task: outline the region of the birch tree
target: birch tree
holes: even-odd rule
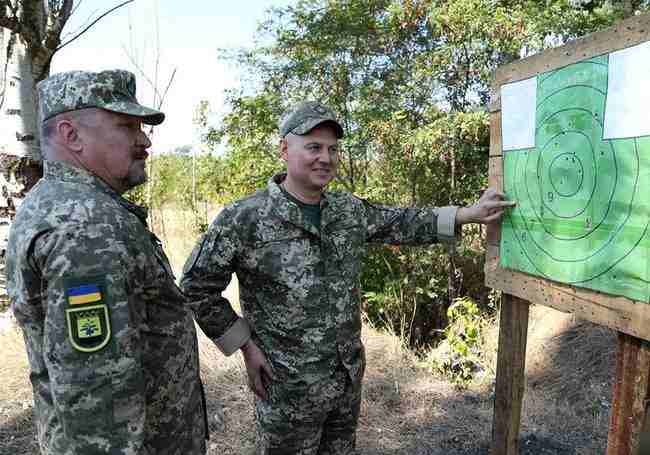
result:
[[[64,28],[79,1],[71,0],[0,0],[0,155],[14,157],[19,163],[19,172],[27,189],[31,188],[41,175],[41,156],[39,140],[36,84],[49,75],[52,58],[57,51],[78,38],[107,14],[133,1],[125,1],[106,11],[81,30],[64,41],[62,34]]]

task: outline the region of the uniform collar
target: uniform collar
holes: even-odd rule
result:
[[[313,234],[320,237],[320,231],[304,218],[301,208],[287,197],[280,187],[280,184],[286,179],[286,173],[275,174],[269,181],[267,185],[269,196],[270,211],[280,218]],[[327,205],[327,197],[324,192],[320,205],[322,211]]]
[[[54,161],[46,160],[44,163],[44,178],[57,180],[85,185],[89,186],[108,195],[130,212],[134,214],[146,225],[146,221],[148,216],[148,212],[146,208],[132,203],[124,198],[100,178],[84,169],[73,166],[68,163],[61,161]]]
[[[281,173],[273,176],[268,182],[269,202],[270,206],[269,210],[285,221],[298,226],[318,236],[330,229],[327,228],[347,220],[349,216],[349,208],[344,199],[332,192],[323,192],[320,204],[321,212],[321,230],[320,232],[310,223],[305,220],[300,209],[297,204],[287,198],[279,185],[286,179],[286,173]]]

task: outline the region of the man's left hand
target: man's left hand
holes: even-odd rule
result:
[[[468,207],[463,207],[459,208],[456,214],[456,224],[459,225],[470,223],[490,224],[498,221],[502,216],[506,208],[512,207],[516,206],[516,201],[504,201],[505,195],[493,188],[488,188],[482,195],[478,202]]]
[[[241,348],[248,376],[249,388],[261,399],[267,399],[267,393],[266,386],[274,379],[272,371],[264,354],[250,338],[247,343]]]

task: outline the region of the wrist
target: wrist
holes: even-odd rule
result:
[[[455,224],[458,226],[469,223],[469,217],[468,210],[470,210],[466,207],[459,207],[456,213]]]
[[[253,343],[251,338],[247,338],[249,339],[240,347],[240,349],[244,355],[245,354],[249,351],[252,346]]]

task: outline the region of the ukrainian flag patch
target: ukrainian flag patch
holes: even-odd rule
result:
[[[69,304],[74,305],[84,304],[97,302],[102,300],[102,295],[99,286],[95,284],[88,284],[79,286],[68,288],[66,292]]]
[[[80,352],[92,353],[98,351],[109,343],[111,336],[111,329],[109,309],[105,301],[104,283],[97,280],[79,283],[76,279],[74,283],[67,282],[65,288],[65,296],[68,303],[65,310],[68,338],[72,346]]]

